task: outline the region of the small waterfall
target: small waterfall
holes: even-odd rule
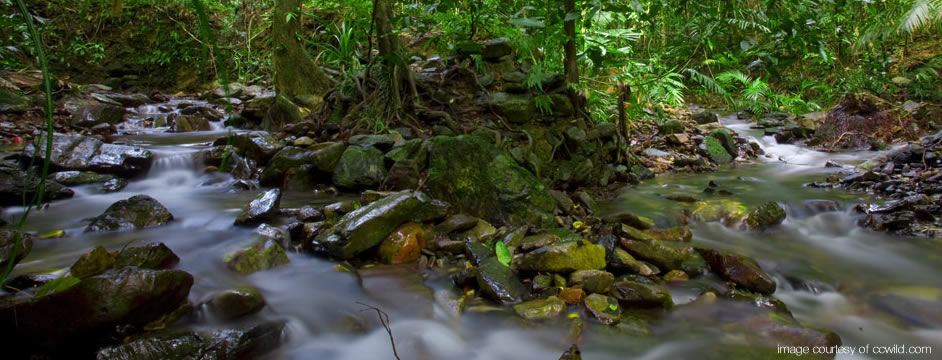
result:
[[[155,157],[150,170],[149,175],[157,175],[172,171],[199,171],[203,166],[202,161],[198,161],[199,152],[195,151],[176,151],[167,153],[155,152]]]

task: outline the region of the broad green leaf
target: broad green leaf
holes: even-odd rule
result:
[[[49,282],[44,285],[36,292],[35,297],[40,297],[64,291],[79,283],[80,280],[78,278],[70,276],[63,277],[57,278]]]
[[[505,266],[509,266],[511,258],[511,254],[507,246],[503,241],[498,241],[495,245],[495,251],[498,261]]]

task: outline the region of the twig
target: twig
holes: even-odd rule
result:
[[[397,360],[401,360],[397,352],[395,343],[392,332],[389,326],[389,317],[387,313],[376,307],[360,302],[356,302],[356,303],[365,307],[366,308],[359,311],[367,311],[372,310],[376,312],[378,317],[389,336],[394,356]]]
[[[830,147],[829,146],[828,153],[833,152],[834,147],[847,135],[855,135],[859,133],[853,132],[844,132],[838,137],[836,141],[834,141]]]

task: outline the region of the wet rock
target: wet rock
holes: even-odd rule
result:
[[[156,200],[149,196],[145,195],[135,195],[130,198],[116,202],[110,206],[100,215],[92,219],[91,223],[85,228],[84,232],[139,229],[164,225],[173,220],[173,215],[161,204]]]
[[[107,144],[103,143],[97,139],[76,134],[69,135],[59,134],[53,134],[53,150],[50,158],[51,168],[57,171],[64,170],[95,171],[94,172],[114,174],[124,177],[132,177],[146,172],[150,167],[153,157],[150,151],[135,147],[123,145]],[[24,149],[24,157],[31,157],[36,153],[37,161],[43,161],[45,157],[44,145],[38,152],[32,143]],[[40,139],[40,143],[45,144],[44,134]]]
[[[72,114],[71,124],[76,126],[89,127],[104,123],[111,124],[117,124],[124,120],[124,117],[127,112],[123,107],[109,104],[91,104],[83,106]]]
[[[717,114],[709,111],[703,111],[690,116],[696,123],[700,125],[719,122]]]
[[[536,106],[532,98],[527,95],[520,95],[503,92],[499,92],[490,95],[489,100],[489,105],[496,112],[503,117],[509,122],[513,124],[525,124],[530,122],[535,119],[537,112]]]
[[[82,255],[70,268],[70,275],[79,278],[84,278],[101,274],[115,266],[115,254],[108,252],[105,248],[98,246],[91,251]]]
[[[47,179],[66,186],[72,186],[102,183],[102,191],[107,192],[116,192],[121,190],[127,186],[128,182],[127,180],[106,174],[99,174],[92,172],[70,171],[64,171],[51,174]]]
[[[614,275],[608,272],[599,270],[579,270],[570,274],[569,281],[570,286],[583,288],[586,292],[593,293],[607,294],[611,289],[615,279]]]
[[[305,149],[291,146],[285,147],[279,150],[271,159],[268,165],[262,173],[260,177],[260,182],[264,185],[280,185],[285,179],[286,173],[292,169],[296,172],[305,165],[310,165],[317,172],[323,174],[329,173],[333,171],[345,150],[346,146],[342,143],[330,142],[313,145]]]
[[[285,96],[276,95],[275,99],[262,121],[262,128],[267,130],[278,131],[284,129],[286,125],[300,123],[302,119],[301,113],[299,107],[293,102]]]
[[[746,224],[753,229],[763,229],[780,224],[785,220],[786,216],[784,209],[775,202],[770,201],[762,204],[751,211],[746,219]]]
[[[712,271],[720,276],[748,289],[759,293],[768,295],[773,293],[776,288],[776,284],[772,277],[763,271],[755,260],[750,258],[727,251],[714,249],[696,248],[697,252],[707,261]]]
[[[717,199],[698,203],[697,207],[693,212],[694,219],[705,222],[720,221],[727,225],[732,225],[738,223],[745,215],[746,207],[740,203],[736,201],[724,199]]]
[[[558,360],[582,360],[581,356],[581,352],[579,348],[575,343],[569,349],[562,354]]]
[[[0,304],[0,336],[9,341],[24,344],[39,344],[56,348],[69,344],[73,346],[82,345],[113,332],[117,326],[142,326],[177,308],[186,301],[193,279],[190,274],[177,270],[150,270],[129,267],[83,279],[73,286],[50,294],[17,300]]]
[[[172,250],[162,243],[152,243],[144,246],[134,247],[129,247],[121,251],[115,260],[115,268],[121,268],[131,266],[146,269],[152,269],[156,270],[169,269],[179,263],[179,258]]]
[[[537,299],[514,305],[514,310],[517,314],[526,319],[532,321],[553,319],[559,317],[566,309],[566,303],[554,295],[545,299]]]
[[[40,180],[37,176],[33,176],[26,172],[16,168],[0,166],[0,206],[24,206],[23,201],[24,195],[28,202],[36,196],[35,188],[37,190]],[[73,191],[54,181],[46,181],[43,202],[70,198],[74,195]]]
[[[217,139],[213,144],[215,146],[224,146],[228,144],[239,150],[239,154],[249,159],[257,161],[260,165],[265,164],[284,146],[280,141],[266,132],[248,132],[250,133],[231,134],[230,136]]]
[[[584,303],[586,307],[593,316],[603,324],[611,326],[617,324],[620,320],[622,309],[619,305],[618,299],[613,297],[597,293],[591,294],[586,297]]]
[[[616,247],[613,251],[608,263],[608,267],[609,269],[619,273],[641,274],[645,266],[644,264],[637,260],[626,251],[620,247]]]
[[[223,291],[214,295],[206,304],[209,311],[216,317],[222,320],[231,320],[258,312],[264,307],[266,303],[264,298],[258,289],[248,286]]]
[[[644,308],[659,307],[670,308],[673,304],[670,293],[666,287],[647,278],[633,275],[617,278],[610,295],[617,299],[620,304],[628,308]]]
[[[577,304],[582,303],[586,296],[586,291],[581,288],[565,288],[561,289],[551,288],[546,290],[551,292],[558,291],[557,296],[565,301],[569,305],[573,305]]]
[[[255,272],[269,269],[289,263],[290,261],[281,245],[275,240],[261,238],[252,245],[225,255],[223,259],[228,267],[244,275],[248,275]]]
[[[498,230],[488,222],[479,219],[475,226],[460,233],[457,237],[457,239],[468,242],[487,242],[495,236]]]
[[[396,144],[396,138],[391,135],[381,134],[368,134],[366,135],[353,135],[348,141],[349,145],[353,146],[370,147],[374,147],[383,152],[390,150]]]
[[[420,173],[418,168],[414,161],[410,159],[396,161],[390,168],[381,186],[382,190],[393,191],[408,190],[418,188],[420,180]]]
[[[23,233],[19,239],[15,238],[15,231],[3,230],[0,233],[0,268],[3,272],[12,260],[14,265],[24,259],[32,251],[33,240],[31,235]],[[16,253],[14,258],[14,248]],[[18,244],[20,246],[14,246]]]
[[[342,259],[349,259],[363,252],[380,244],[387,235],[400,225],[408,221],[419,223],[441,218],[446,214],[449,205],[432,199],[423,193],[410,191],[403,191],[391,195],[350,212],[340,219],[333,228],[320,234],[316,239],[317,246],[323,251]]]
[[[664,245],[663,243],[648,236],[648,237],[641,240],[637,239],[621,238],[619,242],[621,246],[636,257],[645,261],[647,261],[664,270],[670,270],[681,269],[684,263],[689,257],[686,252]]]
[[[499,262],[496,256],[485,257],[479,264],[476,279],[477,283],[483,295],[492,300],[505,304],[519,303],[527,297],[528,292],[526,287],[512,270]]]
[[[505,56],[513,54],[513,48],[509,39],[505,38],[496,38],[484,43],[481,49],[481,56],[484,60],[495,61]]]
[[[659,241],[665,241],[688,242],[692,241],[692,233],[688,227],[684,226],[679,226],[677,227],[659,229],[651,229],[647,231],[648,235]]]
[[[479,219],[475,217],[462,214],[455,214],[447,218],[435,227],[435,231],[445,234],[449,234],[455,232],[460,232],[471,229],[477,225],[479,221]]]
[[[378,188],[381,184],[387,173],[383,158],[383,153],[378,149],[371,147],[349,146],[343,153],[334,170],[332,180],[335,185],[341,188],[349,190],[361,190],[373,188]]]
[[[579,270],[597,270],[605,267],[605,250],[602,246],[590,243],[584,240],[579,240],[543,247],[514,257],[512,261],[515,268],[524,271],[567,273]]]
[[[606,223],[624,224],[639,229],[644,230],[652,228],[654,224],[653,220],[645,217],[636,215],[629,211],[622,211],[610,214],[607,214],[601,218]]]
[[[545,187],[535,175],[520,166],[509,156],[481,137],[466,135],[455,137],[436,137],[431,141],[428,174],[425,186],[430,196],[450,203],[457,211],[482,218],[491,223],[500,226],[510,224],[535,223],[548,225],[554,223],[551,216],[556,204]]]
[[[703,146],[705,149],[707,155],[715,162],[721,164],[731,163],[734,159],[732,155],[725,149],[720,141],[715,137],[706,137],[703,142]]]
[[[276,349],[283,341],[284,322],[271,321],[243,329],[231,329],[204,331],[195,331],[179,329],[168,330],[131,339],[126,343],[100,349],[96,359],[103,360],[185,359],[216,360],[243,359],[257,359]]]
[[[396,145],[385,154],[385,160],[387,165],[390,165],[401,160],[412,160],[420,171],[426,168],[428,161],[427,141],[422,139],[411,139]]]
[[[260,194],[245,207],[235,221],[235,225],[243,225],[252,226],[271,219],[278,214],[281,197],[281,190],[277,189],[271,189]]]
[[[406,223],[398,227],[383,240],[378,249],[378,255],[381,261],[391,264],[401,264],[412,263],[417,262],[421,254],[421,250],[425,247],[425,235],[424,230],[421,225],[413,223]]]
[[[171,131],[179,133],[199,131],[208,131],[212,129],[208,119],[197,115],[181,115],[174,118],[174,123]]]

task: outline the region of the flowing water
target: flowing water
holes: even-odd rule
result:
[[[244,276],[228,270],[222,261],[223,254],[247,245],[255,239],[253,229],[232,226],[239,209],[258,192],[236,190],[227,174],[206,173],[192,155],[225,133],[221,130],[173,135],[144,129],[118,138],[123,142],[141,145],[153,151],[157,158],[150,173],[130,182],[129,186],[117,193],[101,193],[94,184],[78,188],[73,199],[55,202],[31,216],[26,229],[40,233],[64,228],[68,237],[36,240],[32,254],[14,272],[23,273],[65,268],[91,247],[101,245],[111,250],[151,242],[164,242],[182,258],[178,268],[193,274],[196,280],[189,298],[198,302],[215,292],[246,284],[260,288],[269,305],[260,313],[239,321],[247,324],[264,319],[279,319],[288,321],[287,343],[270,357],[274,359],[393,359],[389,336],[364,303],[387,311],[398,352],[402,359],[556,359],[569,345],[566,339],[570,319],[535,326],[522,321],[508,308],[485,308],[455,316],[443,304],[452,287],[445,272],[430,273],[424,278],[410,267],[380,267],[362,272],[363,288],[350,273],[338,271],[332,261],[291,252],[289,265]],[[788,218],[779,228],[764,232],[734,230],[717,223],[693,223],[694,245],[732,249],[755,258],[779,283],[775,296],[785,302],[798,320],[807,325],[835,330],[846,346],[931,345],[934,355],[838,355],[838,359],[867,358],[919,359],[938,358],[942,352],[942,303],[925,297],[942,290],[942,258],[939,244],[923,239],[894,237],[857,227],[852,205],[875,200],[861,194],[803,187],[804,183],[819,180],[835,170],[823,167],[828,158],[852,163],[873,155],[868,153],[826,154],[788,145],[779,145],[771,138],[756,138],[771,157],[706,174],[683,174],[662,176],[620,192],[615,199],[602,205],[608,211],[627,209],[658,220],[661,226],[677,224],[685,204],[664,199],[668,194],[685,194],[708,200],[714,197],[736,200],[749,207],[770,200],[786,205]],[[663,318],[651,319],[649,336],[633,336],[630,323],[613,330],[587,320],[581,344],[584,359],[658,359],[699,358],[748,344],[753,340],[717,322],[715,318],[750,312],[751,305],[721,302],[716,315],[679,310]],[[164,204],[176,218],[172,224],[144,231],[82,234],[87,218],[98,215],[113,202],[138,194],[148,194]],[[682,305],[719,281],[709,276],[670,286],[676,303]],[[334,194],[286,193],[281,207],[328,204],[339,200]],[[702,194],[709,180],[734,194],[727,197]],[[805,202],[818,199],[836,200],[841,206],[823,210]],[[751,133],[746,125],[724,116],[725,124],[743,134]],[[21,209],[9,209],[3,215],[9,222]],[[913,294],[914,299],[890,296],[898,292]],[[203,326],[231,326],[218,324],[207,318]],[[718,358],[737,357],[735,351]]]

